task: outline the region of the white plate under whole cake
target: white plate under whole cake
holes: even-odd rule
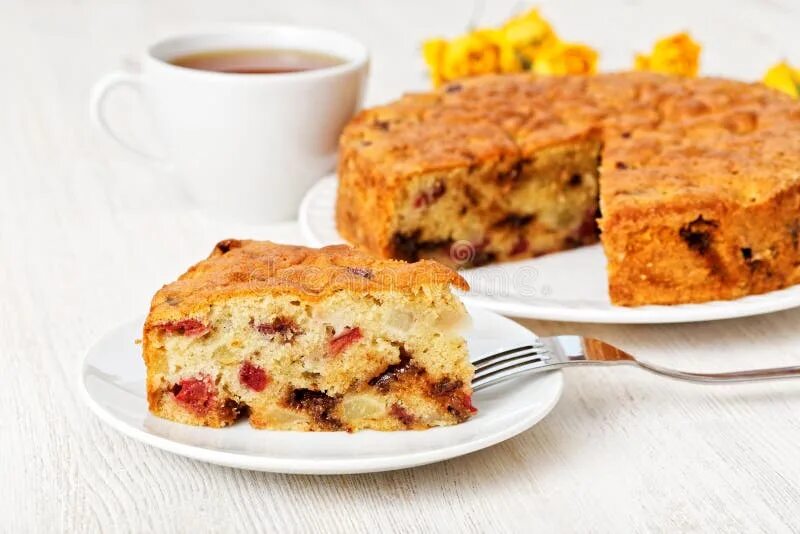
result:
[[[548,414],[560,398],[563,382],[561,371],[517,377],[474,393],[472,400],[479,412],[462,424],[423,430],[384,432],[368,430],[353,432],[310,432],[255,430],[245,420],[223,429],[192,426],[158,418],[148,412],[145,388],[145,370],[140,346],[133,342],[142,335],[143,317],[112,329],[90,348],[84,359],[80,375],[80,387],[84,400],[100,419],[122,433],[147,444],[180,455],[203,461],[237,468],[284,473],[313,474],[340,474],[373,472],[413,467],[453,458],[491,446],[529,429]],[[468,306],[472,326],[464,333],[472,359],[535,342],[537,336],[518,323],[492,312]]]
[[[605,323],[665,323],[690,322],[743,317],[773,312],[800,306],[800,285],[759,295],[751,295],[735,300],[665,306],[657,305],[634,307],[615,306],[610,301],[607,290],[606,261],[600,244],[520,261],[501,263],[459,271],[471,286],[470,292],[461,297],[466,303],[511,316],[550,320]],[[336,230],[334,215],[337,183],[336,176],[328,176],[319,181],[306,195],[300,209],[299,220],[302,233],[311,246],[321,246],[345,242]]]

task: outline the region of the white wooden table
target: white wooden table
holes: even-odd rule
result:
[[[372,475],[325,477],[284,476],[233,470],[188,460],[134,442],[105,427],[82,405],[76,388],[78,363],[88,344],[115,324],[147,310],[150,294],[208,251],[217,240],[233,236],[299,241],[296,224],[244,228],[205,219],[187,203],[183,191],[164,174],[122,154],[89,128],[86,99],[92,82],[164,32],[216,21],[272,21],[333,27],[359,36],[374,52],[368,104],[390,99],[405,90],[426,88],[417,46],[424,36],[457,32],[469,20],[469,2],[416,0],[400,2],[362,0],[267,2],[197,0],[125,2],[89,0],[23,2],[7,0],[0,5],[0,359],[0,532],[193,531],[469,531],[612,532],[649,531],[800,532],[800,382],[708,387],[669,382],[631,369],[569,371],[563,398],[548,419],[513,440],[466,457],[418,469]],[[630,1],[602,2],[572,0],[541,2],[546,13],[567,37],[588,41],[602,49],[604,69],[627,67],[634,50],[647,48],[655,37],[688,27],[706,45],[704,71],[757,79],[773,61],[786,56],[800,63],[800,7],[791,0],[689,2]],[[574,331],[601,337],[651,360],[700,370],[800,363],[800,309],[750,319],[670,326],[610,326],[527,322],[539,334]],[[146,141],[134,98],[121,94],[115,101],[117,120],[130,125]],[[482,21],[495,23],[511,11],[513,2],[486,2]]]

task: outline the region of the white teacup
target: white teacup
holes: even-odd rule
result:
[[[110,90],[119,85],[127,85],[140,91],[147,106],[151,108],[160,136],[166,144],[164,151],[166,160],[198,204],[217,214],[251,222],[281,221],[294,217],[302,196],[314,181],[331,170],[334,164],[338,137],[344,126],[361,105],[368,64],[368,53],[364,46],[350,37],[333,31],[287,26],[232,26],[222,30],[179,35],[162,40],[149,47],[143,57],[141,74],[121,72],[111,73],[97,83],[92,94],[91,111],[96,123],[122,146],[138,154],[156,159],[129,144],[110,127],[103,110],[104,101]],[[327,54],[341,59],[342,63],[321,69],[277,74],[233,74],[174,66],[168,61],[187,54],[220,50],[265,48],[300,50]]]

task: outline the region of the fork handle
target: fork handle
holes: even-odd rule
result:
[[[528,374],[544,372],[567,368],[595,366],[631,365],[661,376],[678,380],[697,383],[712,384],[752,382],[781,379],[800,378],[800,366],[795,366],[726,372],[712,373],[689,372],[665,368],[660,366],[643,362],[626,360],[574,360],[563,362],[551,362],[519,372],[518,374]]]
[[[543,367],[542,370],[585,365],[629,364],[659,375],[675,379],[700,383],[721,383],[746,382],[800,377],[800,366],[785,367],[710,373],[681,371],[637,360],[629,354],[601,340],[574,336],[559,336],[555,338],[542,338],[543,343],[548,346],[555,356],[550,364]]]
[[[800,378],[800,366],[795,366],[715,373],[703,373],[674,370],[643,362],[634,362],[641,368],[659,375],[680,380],[709,384],[720,383],[748,382],[791,378]]]

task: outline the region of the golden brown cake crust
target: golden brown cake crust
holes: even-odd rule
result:
[[[211,303],[234,296],[298,294],[310,301],[320,300],[340,291],[361,293],[380,290],[409,291],[428,285],[451,285],[463,290],[469,289],[466,281],[451,269],[432,261],[426,261],[410,264],[400,261],[376,258],[345,245],[330,246],[319,249],[261,241],[228,239],[217,244],[208,258],[194,265],[176,281],[164,286],[153,297],[146,327],[161,323],[183,319],[205,311]]]
[[[384,257],[395,256],[391,241],[405,197],[402,191],[422,175],[466,169],[467,174],[490,163],[492,172],[473,173],[473,180],[481,182],[493,179],[522,162],[534,160],[551,147],[595,139],[602,142],[600,177],[601,231],[609,266],[611,297],[616,304],[676,303],[728,298],[779,288],[800,281],[797,236],[800,223],[795,213],[800,193],[800,103],[765,86],[715,78],[686,79],[647,73],[615,73],[588,77],[577,76],[538,78],[526,74],[485,76],[450,84],[431,94],[408,95],[391,104],[366,110],[353,120],[341,137],[340,187],[337,205],[337,228],[348,241]],[[705,238],[697,238],[688,225],[700,218],[712,221]],[[692,247],[691,240],[706,239],[708,246]],[[718,260],[708,261],[709,249]],[[513,187],[501,195],[515,195]]]

